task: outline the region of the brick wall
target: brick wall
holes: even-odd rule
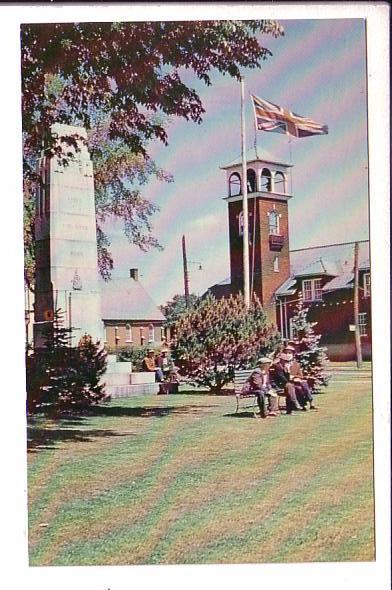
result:
[[[154,345],[160,345],[162,341],[162,337],[161,324],[153,324],[154,330],[154,342],[149,342],[150,330],[150,323],[142,322],[132,322],[114,321],[112,322],[105,322],[105,340],[108,347],[115,348],[116,344],[116,333],[118,338],[117,345],[119,347],[129,346]],[[127,325],[131,325],[132,341],[130,339]],[[144,335],[144,339],[141,338],[142,334]]]
[[[254,198],[249,200],[249,232],[250,240],[249,255],[250,279],[251,285],[253,275],[253,290],[260,300],[270,322],[276,323],[275,313],[274,292],[289,276],[290,271],[289,256],[288,221],[288,211],[287,202],[269,199],[263,199],[258,197],[255,204]],[[230,269],[233,293],[243,289],[243,237],[239,233],[239,215],[242,210],[242,201],[229,202]],[[269,240],[269,221],[268,212],[272,211],[274,206],[280,216],[280,234],[284,236],[284,242],[281,251],[271,251]],[[278,270],[274,271],[274,263],[276,257],[278,261]],[[252,246],[254,240],[254,253]]]

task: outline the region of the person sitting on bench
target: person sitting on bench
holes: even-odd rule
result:
[[[256,396],[261,418],[267,417],[267,415],[272,416],[279,416],[278,407],[278,398],[269,381],[269,368],[273,361],[267,357],[262,357],[257,362],[258,367],[252,372],[247,381],[246,385],[251,393],[252,393]],[[268,412],[266,406],[266,395],[269,399],[269,407]]]
[[[314,404],[310,386],[304,376],[302,370],[300,363],[296,360],[295,355],[296,350],[294,346],[288,343],[283,352],[292,356],[292,359],[289,364],[289,371],[292,382],[295,388],[297,398],[303,410],[306,409],[306,404],[309,403],[309,409],[314,410],[318,410]]]
[[[167,348],[162,348],[161,352],[157,357],[155,360],[156,361],[156,365],[160,368],[164,376],[166,377],[169,375],[172,363],[170,361],[167,353],[169,352]]]
[[[156,365],[155,358],[155,354],[153,349],[148,349],[147,354],[144,358],[142,362],[142,367],[143,371],[150,372],[154,372],[156,381],[160,382],[164,380],[164,375],[162,369]]]
[[[291,381],[291,377],[289,372],[292,355],[285,353],[280,353],[278,360],[271,369],[270,376],[272,387],[275,385],[278,389],[283,389],[286,399],[286,413],[290,415],[293,410],[297,411],[302,409],[297,399],[295,386]]]

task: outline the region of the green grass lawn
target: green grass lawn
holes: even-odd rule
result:
[[[93,565],[302,562],[313,561],[368,561],[374,559],[374,543],[371,381],[366,375],[362,378],[336,374],[325,392],[316,397],[319,412],[303,412],[262,420],[245,411],[234,415],[235,403],[233,397],[191,393],[167,396],[143,396],[111,402],[109,406],[96,409],[94,415],[55,422],[38,417],[30,421],[28,433],[29,552],[31,565]]]

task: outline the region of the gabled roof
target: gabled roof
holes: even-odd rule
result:
[[[164,321],[165,317],[140,282],[132,278],[120,279],[113,278],[107,282],[100,280],[102,297],[102,320],[130,320]]]
[[[352,287],[352,282],[354,278],[354,272],[348,272],[336,277],[324,285],[325,286],[321,289],[325,292]]]
[[[335,276],[352,271],[354,264],[354,248],[355,242],[347,242],[349,243],[336,244],[314,247],[292,250],[290,252],[291,274],[295,276],[305,276],[310,266],[316,264],[313,270],[316,271],[317,267],[317,261],[321,261],[320,269],[324,267],[324,272],[312,272],[309,274],[325,274]],[[369,268],[369,241],[359,241],[359,268]]]
[[[312,262],[295,274],[296,277],[309,276],[313,275],[320,276],[324,275],[335,276],[339,275],[341,271],[336,263],[332,261],[325,261],[321,258]]]
[[[264,148],[261,150],[255,147],[253,147],[246,152],[246,160],[248,165],[253,162],[259,161],[277,165],[287,167],[292,167],[292,164],[287,164],[283,162],[279,162],[276,157],[266,150]],[[233,167],[242,165],[242,157],[241,155],[236,158],[227,164],[219,168],[223,169],[227,169]]]

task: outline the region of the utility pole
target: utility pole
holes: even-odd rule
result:
[[[249,308],[250,304],[249,266],[249,242],[248,219],[247,179],[246,145],[245,134],[245,125],[244,102],[244,79],[241,75],[241,142],[242,164],[242,185],[243,207],[243,268],[244,290],[244,298],[246,307]]]
[[[362,365],[362,356],[361,339],[359,329],[359,246],[358,242],[355,242],[354,251],[354,313],[355,335],[355,344],[356,352],[357,368],[360,368]]]
[[[183,235],[182,238],[182,244],[183,262],[184,284],[184,290],[186,307],[188,308],[190,307],[189,288],[189,277],[187,261],[185,235]]]

